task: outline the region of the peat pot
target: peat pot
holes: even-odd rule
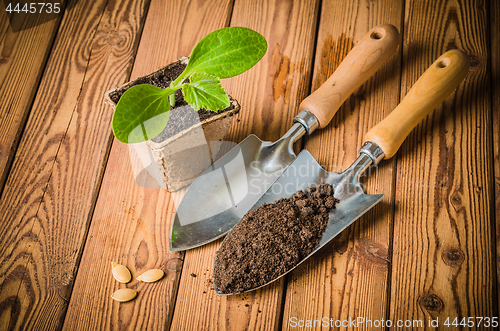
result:
[[[234,117],[240,111],[240,104],[230,96],[230,108],[217,112],[211,112],[204,110],[197,112],[184,102],[180,90],[176,94],[176,106],[171,110],[168,124],[161,134],[148,141],[129,145],[130,158],[133,171],[136,181],[139,185],[147,187],[161,187],[170,192],[176,191],[188,185],[203,171],[207,168],[222,154],[235,144],[230,142],[224,142],[223,139],[227,132]],[[137,84],[149,83],[159,87],[164,88],[183,71],[188,61],[188,57],[182,57],[176,61],[146,76],[140,77],[105,93],[105,101],[114,108],[122,94],[129,88]]]

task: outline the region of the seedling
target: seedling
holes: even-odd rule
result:
[[[171,83],[169,87],[164,89],[148,84],[144,84],[133,86],[124,93],[117,104],[113,115],[112,124],[113,133],[118,140],[125,143],[137,143],[151,139],[160,134],[167,125],[171,108],[175,106],[175,91],[181,89],[187,103],[197,111],[203,108],[210,111],[219,111],[230,106],[229,98],[221,84],[220,79],[232,77],[241,74],[255,65],[263,56],[267,49],[267,43],[264,37],[251,29],[240,27],[229,27],[214,31],[206,36],[194,47],[185,70]]]

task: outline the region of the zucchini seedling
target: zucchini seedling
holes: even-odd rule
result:
[[[217,111],[227,108],[230,104],[229,97],[220,83],[220,79],[232,77],[241,74],[255,65],[263,56],[267,49],[267,43],[264,37],[257,32],[247,28],[239,27],[229,27],[217,30],[205,36],[193,49],[185,70],[171,83],[169,87],[164,89],[148,84],[137,85],[130,88],[122,95],[116,106],[112,121],[113,133],[118,140],[125,143],[137,143],[151,139],[160,134],[167,125],[171,108],[175,106],[175,91],[181,89],[185,100],[192,108],[198,111],[203,108],[210,111]]]

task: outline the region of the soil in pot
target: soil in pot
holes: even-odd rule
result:
[[[215,285],[220,292],[225,294],[234,293],[240,293],[264,285],[285,273],[294,267],[304,258],[310,254],[320,241],[329,219],[329,212],[339,200],[334,198],[334,190],[330,184],[322,184],[317,187],[312,187],[302,191],[298,191],[290,198],[283,198],[271,204],[265,204],[246,214],[225,239],[223,244],[217,252],[214,273]]]
[[[157,136],[151,140],[158,143],[164,141],[182,131],[188,128],[195,123],[204,121],[204,120],[221,113],[234,109],[234,104],[227,108],[218,112],[209,111],[205,109],[201,109],[197,112],[190,112],[182,111],[187,104],[183,97],[181,90],[177,90],[175,95],[176,105],[171,111],[167,125],[163,131]],[[184,70],[186,65],[182,63],[177,63],[177,64],[169,68],[159,71],[152,75],[136,79],[128,88],[118,89],[117,88],[116,93],[110,94],[110,98],[116,105],[120,98],[127,89],[133,86],[141,84],[150,84],[161,88],[165,88],[169,87],[170,83],[178,77]],[[199,118],[193,118],[193,116],[198,116]]]

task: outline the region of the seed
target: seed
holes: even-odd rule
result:
[[[124,288],[126,289],[120,289],[114,292],[111,297],[115,300],[121,302],[125,302],[129,301],[133,299],[137,296],[137,291],[136,291],[132,289]]]
[[[127,283],[131,281],[132,277],[130,272],[126,266],[112,262],[112,273],[115,279],[119,282],[123,283]]]
[[[138,281],[150,283],[155,282],[159,280],[164,276],[164,272],[162,270],[158,269],[152,269],[145,272],[139,276],[137,278]]]

